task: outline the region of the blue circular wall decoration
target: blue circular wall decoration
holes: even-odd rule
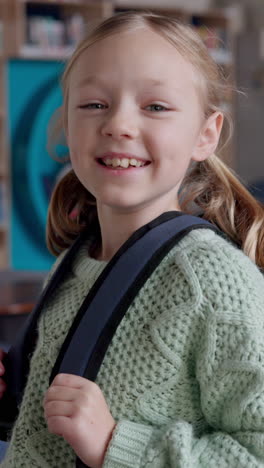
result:
[[[47,152],[47,129],[54,111],[60,106],[62,101],[61,92],[59,84],[61,65],[53,62],[35,63],[38,61],[11,61],[9,70],[10,84],[9,96],[11,123],[12,192],[12,267],[22,269],[48,269],[53,260],[47,249],[45,242],[45,234],[47,213],[50,196],[59,173],[62,169],[63,165],[51,158]],[[15,87],[19,72],[24,80],[20,90]],[[59,150],[60,156],[64,157],[68,152],[67,147],[60,146]],[[14,95],[15,91],[17,95],[17,103]],[[26,255],[27,251],[33,253]]]

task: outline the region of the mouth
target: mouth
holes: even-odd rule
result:
[[[150,161],[140,159],[135,157],[130,157],[121,155],[119,156],[105,156],[97,158],[98,163],[101,165],[106,167],[110,169],[124,169],[139,168],[144,167],[150,164]]]

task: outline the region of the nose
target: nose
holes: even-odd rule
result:
[[[119,107],[119,108],[111,110],[109,112],[106,116],[101,128],[101,132],[103,136],[107,136],[117,140],[125,138],[130,139],[137,138],[139,131],[136,117],[133,111],[126,108],[126,109]]]

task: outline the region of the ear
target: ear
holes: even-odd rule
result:
[[[192,156],[192,160],[197,161],[202,161],[206,159],[215,152],[218,144],[223,124],[224,118],[222,112],[214,112],[204,123],[199,135],[198,140],[193,152]]]

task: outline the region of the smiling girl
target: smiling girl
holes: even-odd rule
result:
[[[264,265],[263,249],[264,223],[263,207],[259,205],[215,154],[224,120],[224,113],[221,107],[225,90],[221,75],[198,36],[188,27],[171,18],[150,14],[123,13],[106,20],[82,41],[70,60],[63,75],[63,122],[73,170],[57,184],[50,205],[47,236],[50,250],[58,256],[55,269],[80,231],[89,230],[88,239],[80,249],[65,280],[45,306],[38,328],[39,339],[32,357],[30,371],[19,415],[14,427],[7,455],[1,467],[74,468],[77,455],[89,467],[119,468],[264,467],[264,280],[260,270]],[[114,254],[136,230],[169,211],[197,212],[198,208],[204,218],[219,226],[233,243],[206,228],[190,232],[166,255],[136,296],[116,332],[106,354],[95,383],[76,375],[58,374],[49,387],[49,377],[61,347],[78,310],[87,293]],[[76,219],[70,216],[74,207],[77,211]]]

